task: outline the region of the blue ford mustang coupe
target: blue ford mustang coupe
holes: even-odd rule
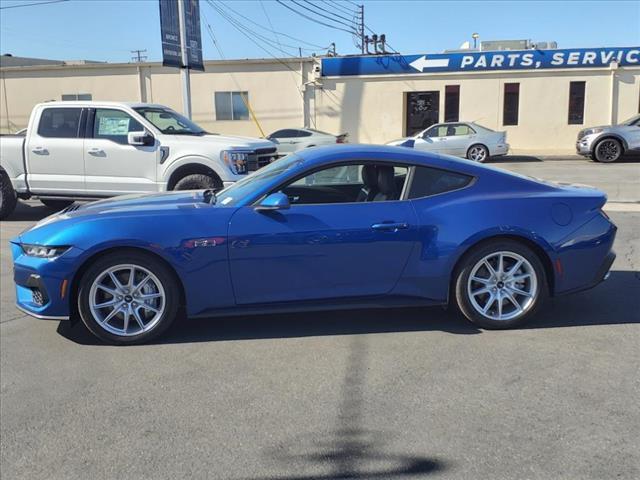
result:
[[[310,149],[282,158],[216,195],[211,190],[127,196],[71,207],[42,221],[12,240],[18,308],[36,317],[62,319],[78,315],[93,334],[110,343],[125,344],[145,342],[164,332],[182,307],[190,317],[361,307],[450,305],[482,328],[507,328],[521,325],[543,304],[546,298],[593,287],[605,278],[615,257],[612,251],[616,228],[601,209],[607,200],[602,192],[588,187],[548,183],[465,160],[397,147],[345,145]]]

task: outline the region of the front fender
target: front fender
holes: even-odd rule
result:
[[[189,165],[198,165],[206,167],[214,171],[222,181],[232,181],[236,178],[223,163],[219,158],[215,159],[207,157],[203,155],[186,155],[166,162],[160,167],[164,169],[160,172],[160,176],[165,185],[169,182],[173,174],[182,167],[185,167]]]

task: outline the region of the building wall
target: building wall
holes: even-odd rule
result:
[[[460,85],[460,121],[476,121],[487,127],[506,132],[514,153],[564,154],[575,152],[575,141],[578,131],[588,126],[601,125],[623,120],[638,112],[640,91],[640,69],[620,68],[615,73],[608,69],[575,71],[527,72],[454,73],[424,76],[399,76],[392,78],[350,77],[322,79],[322,88],[317,90],[316,123],[319,129],[337,133],[349,132],[351,142],[382,143],[404,136],[406,117],[406,93],[419,91],[440,91],[440,121],[444,121],[445,85]],[[586,81],[584,125],[568,125],[569,85],[571,81]],[[503,126],[504,83],[520,83],[518,126]]]
[[[455,73],[385,77],[315,77],[313,58],[280,60],[206,61],[206,72],[192,72],[191,77],[193,119],[208,131],[251,136],[262,136],[254,120],[215,121],[214,91],[248,91],[251,106],[265,135],[279,129],[306,125],[337,134],[349,132],[351,142],[382,143],[404,136],[407,92],[436,90],[440,92],[440,121],[444,121],[445,85],[460,85],[460,120],[476,121],[492,129],[507,131],[513,153],[564,154],[573,152],[577,132],[585,127],[620,121],[637,113],[640,105],[640,68],[627,67],[616,70],[600,69]],[[178,70],[164,67],[157,63],[141,64],[124,64],[9,67],[0,69],[0,133],[12,132],[26,126],[33,104],[49,100],[60,100],[62,94],[91,93],[94,100],[143,101],[163,104],[182,111],[181,79]],[[568,125],[569,81],[586,81],[585,120],[583,125]],[[519,121],[517,126],[502,126],[504,82],[520,82]]]

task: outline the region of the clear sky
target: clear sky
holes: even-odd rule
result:
[[[412,1],[366,0],[362,2],[313,0],[316,9],[306,0],[297,0],[287,5],[317,19],[338,26],[343,25],[323,19],[320,13],[343,22],[348,30],[350,14],[357,4],[364,3],[366,24],[377,33],[385,33],[391,46],[402,53],[431,53],[458,47],[476,31],[485,40],[508,39],[530,39],[536,41],[557,41],[560,48],[640,45],[640,1],[449,1]],[[133,49],[146,49],[149,61],[161,60],[158,0],[75,0],[17,8],[6,8],[23,3],[36,3],[48,0],[0,0],[0,52],[21,56],[60,59],[86,59],[128,63]],[[325,46],[335,41],[339,54],[358,53],[350,33],[329,28],[303,18],[275,1],[211,0],[220,10],[265,37],[255,41],[273,55],[285,56],[276,49],[278,40],[287,53],[298,55],[298,45],[319,53],[324,51],[283,36],[277,36],[230,12],[229,7],[258,24],[292,36],[318,46]],[[210,25],[226,58],[261,58],[270,56],[231,25],[227,19],[206,0],[201,0],[202,30],[205,60],[221,58],[207,31],[206,23]]]

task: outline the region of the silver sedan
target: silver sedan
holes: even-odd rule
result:
[[[506,155],[510,149],[506,139],[506,132],[497,132],[472,122],[450,122],[436,124],[412,137],[407,137],[389,142],[388,145],[394,145],[410,147],[417,149],[464,157],[477,162],[483,162],[494,156]]]
[[[299,128],[295,129],[283,129],[275,132],[266,137],[269,140],[276,144],[278,155],[282,156],[304,148],[315,146],[326,145],[340,143],[346,143],[347,134],[335,135],[309,128]]]

